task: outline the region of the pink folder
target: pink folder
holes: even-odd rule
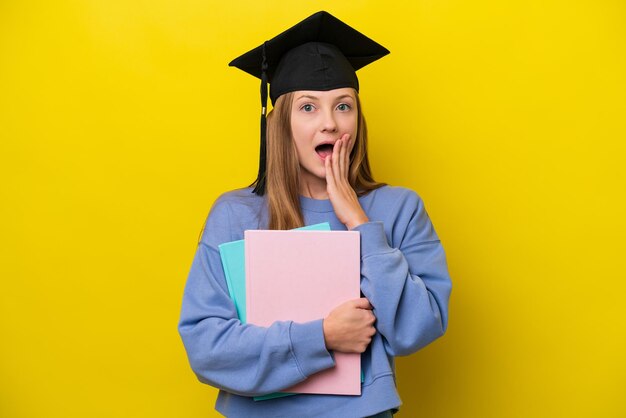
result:
[[[360,298],[360,234],[356,231],[311,231],[249,230],[245,232],[246,296],[247,320],[252,324],[267,326],[278,320],[292,320],[296,322],[306,322],[326,317],[336,307],[347,300]],[[334,352],[335,367],[320,372],[283,392],[295,393],[361,395],[360,355]]]

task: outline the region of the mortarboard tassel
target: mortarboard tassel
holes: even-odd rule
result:
[[[261,125],[260,155],[258,176],[257,177],[256,186],[252,192],[262,197],[265,192],[266,168],[266,116],[268,92],[267,85],[267,72],[268,66],[266,58],[266,52],[265,48],[267,42],[264,42],[262,50],[262,59],[261,90],[261,102],[262,108],[260,125]]]

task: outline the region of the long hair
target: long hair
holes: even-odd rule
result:
[[[269,218],[268,229],[277,230],[291,229],[304,226],[304,222],[299,198],[300,184],[300,167],[291,129],[291,115],[294,92],[290,92],[282,95],[278,98],[273,109],[267,116],[267,159],[266,190]],[[367,154],[367,129],[358,94],[356,94],[358,117],[357,137],[350,156],[350,164],[348,181],[359,197],[375,189],[386,185],[373,180]]]

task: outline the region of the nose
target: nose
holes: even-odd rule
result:
[[[321,122],[321,127],[322,132],[330,132],[332,133],[337,132],[338,128],[337,129],[337,124],[335,119],[335,115],[333,114],[332,110],[324,112],[323,113],[323,118]]]

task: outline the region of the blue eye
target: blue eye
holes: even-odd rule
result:
[[[314,106],[310,104],[306,104],[302,106],[301,109],[302,110],[306,112],[312,112],[314,110]]]
[[[338,110],[344,112],[342,111],[347,111],[351,109],[351,108],[348,104],[342,103],[343,104],[339,104],[337,107]]]

